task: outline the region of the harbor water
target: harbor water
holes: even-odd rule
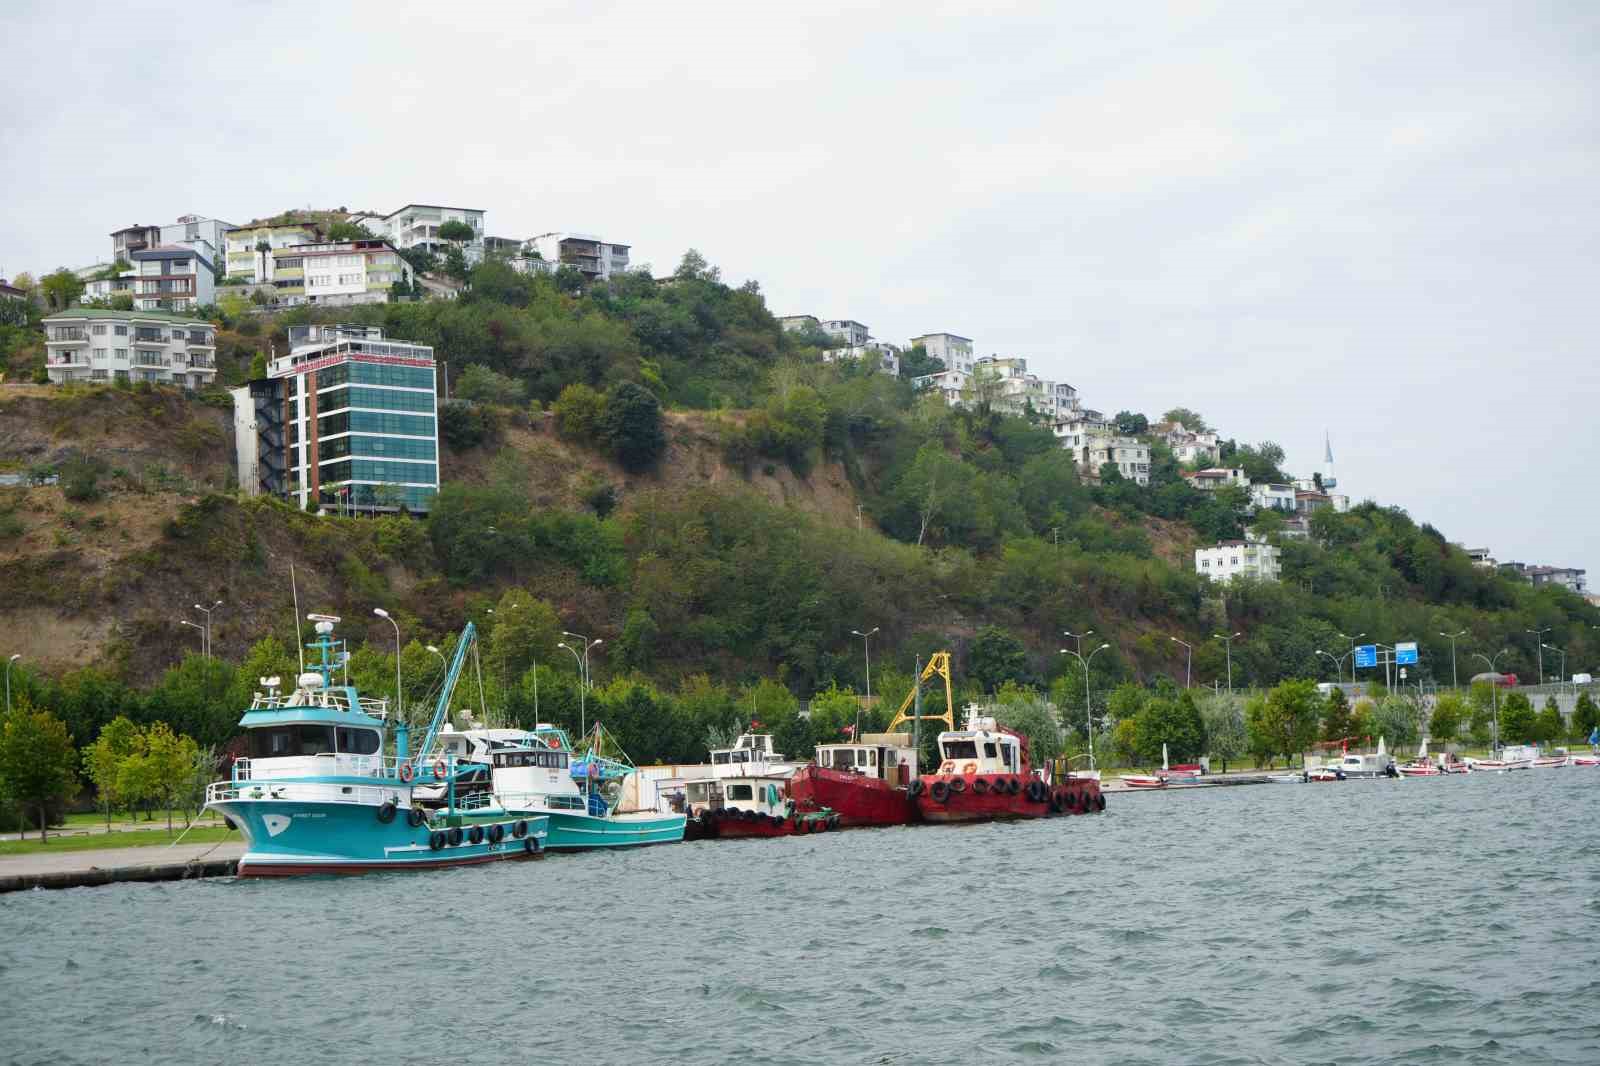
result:
[[[1106,814],[1023,823],[874,830],[790,838],[684,844],[436,872],[274,881],[215,880],[22,893],[0,898],[0,977],[6,1022],[0,1061],[17,1063],[378,1061],[859,1063],[1152,1062],[1600,1062],[1600,769],[1567,768],[1514,774],[1111,795]]]

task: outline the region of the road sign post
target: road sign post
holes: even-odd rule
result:
[[[1377,664],[1377,652],[1376,645],[1362,645],[1355,648],[1354,668],[1375,668]]]

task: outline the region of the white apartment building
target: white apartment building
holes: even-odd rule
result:
[[[800,315],[777,316],[776,320],[784,331],[788,332],[811,331],[821,331],[820,320],[812,315],[802,314]]]
[[[394,282],[412,283],[412,269],[390,243],[383,240],[357,240],[353,241],[313,243],[289,246],[272,252],[274,301],[284,305],[314,304],[345,305],[389,302]]]
[[[1226,487],[1248,488],[1250,483],[1242,468],[1208,468],[1196,472],[1183,474],[1184,479],[1194,488],[1201,491],[1214,492]]]
[[[823,362],[829,363],[846,358],[862,359],[871,356],[877,356],[879,371],[894,376],[899,376],[901,352],[897,346],[884,342],[870,341],[864,345],[828,349],[823,352]]]
[[[1107,463],[1114,463],[1123,477],[1142,486],[1149,484],[1150,462],[1150,447],[1146,442],[1118,434],[1114,426],[1098,412],[1079,409],[1072,417],[1055,422],[1052,429],[1061,446],[1072,455],[1082,477],[1090,483],[1098,481],[1101,468]]]
[[[921,376],[914,378],[912,384],[918,391],[937,392],[948,406],[955,407],[961,404],[964,393],[970,384],[971,376],[969,372],[957,370],[946,370],[934,374]]]
[[[822,331],[840,341],[843,347],[858,347],[866,345],[870,339],[870,333],[867,326],[853,320],[822,320],[818,326]]]
[[[524,249],[549,262],[573,266],[591,280],[607,280],[614,274],[626,272],[630,265],[630,245],[607,242],[595,235],[575,233],[550,233],[531,238],[524,242]]]
[[[1270,508],[1289,514],[1295,513],[1297,509],[1296,500],[1296,487],[1292,484],[1281,484],[1260,482],[1250,485],[1250,498],[1252,506],[1259,508]]]
[[[1223,541],[1212,547],[1195,549],[1195,569],[1197,574],[1224,583],[1241,576],[1276,582],[1281,578],[1281,550],[1273,545],[1255,541],[1233,540]]]
[[[1580,595],[1585,595],[1587,591],[1586,570],[1581,568],[1539,565],[1526,568],[1525,574],[1534,586],[1553,585],[1567,589]]]
[[[194,247],[181,245],[159,245],[130,253],[132,261],[131,291],[135,309],[142,311],[191,311],[215,303],[215,273],[213,263],[202,257]]]
[[[398,249],[424,248],[436,256],[442,256],[454,243],[439,237],[439,228],[450,221],[462,222],[474,232],[474,238],[459,245],[468,264],[481,263],[485,252],[485,210],[435,205],[409,204],[383,217],[361,216],[358,221],[377,237],[385,239]]]
[[[201,389],[215,379],[215,331],[211,323],[181,315],[157,311],[122,311],[80,307],[44,318],[47,373],[52,383],[138,381],[174,384],[187,389]]]
[[[194,248],[204,258],[214,264],[225,261],[227,235],[235,228],[232,224],[216,219],[191,214],[182,216],[173,224],[161,226],[159,243],[163,245],[180,245]]]
[[[273,281],[273,252],[290,246],[314,243],[322,236],[320,226],[309,223],[292,223],[275,224],[259,221],[246,224],[229,232],[225,238],[227,250],[225,277],[240,279],[253,284],[266,284]],[[263,243],[268,246],[265,252],[258,250]]]
[[[1214,432],[1197,433],[1189,430],[1180,422],[1163,422],[1151,426],[1150,433],[1162,440],[1173,452],[1176,459],[1181,463],[1193,463],[1197,462],[1214,463],[1220,460],[1220,436]]]
[[[947,333],[931,333],[910,339],[908,347],[923,346],[928,356],[940,361],[946,369],[970,374],[974,368],[973,341],[969,338]]]

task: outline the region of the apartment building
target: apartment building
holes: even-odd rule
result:
[[[591,280],[604,280],[629,269],[629,245],[607,242],[594,235],[574,233],[551,233],[532,238],[525,242],[525,250],[547,261],[573,266]]]
[[[289,329],[289,353],[270,362],[267,377],[233,390],[240,485],[248,492],[281,495],[303,508],[364,513],[429,510],[439,486],[436,377],[433,348],[386,338],[377,326],[309,325]]]
[[[9,284],[6,278],[0,277],[0,299],[23,301],[28,298],[27,292],[20,288]]]
[[[1523,573],[1535,587],[1550,585],[1561,587],[1584,596],[1587,590],[1585,569],[1568,567],[1538,565],[1527,567]]]
[[[845,358],[862,359],[875,356],[878,361],[878,370],[895,377],[899,374],[900,368],[901,351],[897,346],[884,342],[870,341],[864,345],[826,349],[823,353],[823,361],[829,363]]]
[[[1295,485],[1261,482],[1257,482],[1250,485],[1250,497],[1251,505],[1258,508],[1270,508],[1289,514],[1297,512]]]
[[[1216,546],[1195,549],[1195,570],[1197,574],[1225,584],[1238,576],[1276,582],[1281,578],[1281,549],[1260,541],[1230,540],[1219,542]]]
[[[162,243],[160,226],[136,225],[113,231],[110,235],[112,243],[111,258],[112,262],[130,260],[132,252],[145,249]]]
[[[1182,474],[1183,478],[1194,488],[1201,491],[1214,492],[1226,487],[1248,488],[1250,483],[1242,468],[1209,468],[1198,471]]]
[[[1162,441],[1172,450],[1176,459],[1181,463],[1193,463],[1197,462],[1214,463],[1220,460],[1220,436],[1214,432],[1192,432],[1179,422],[1168,421],[1155,424],[1150,429],[1150,434]]]
[[[296,222],[276,223],[257,221],[232,230],[225,236],[226,256],[225,274],[230,279],[239,279],[252,284],[262,285],[273,282],[273,252],[290,246],[316,243],[323,235],[318,224]],[[259,249],[264,243],[267,247],[266,252]]]
[[[272,283],[275,302],[290,306],[304,304],[347,305],[389,302],[392,284],[400,280],[409,286],[413,277],[412,269],[387,240],[365,240],[311,243],[287,246],[272,252]]]
[[[118,279],[130,281],[135,309],[142,311],[191,311],[215,303],[215,271],[213,263],[204,257],[191,245],[159,245],[131,252],[132,276]]]
[[[192,390],[208,386],[215,378],[215,329],[209,322],[178,314],[147,310],[123,311],[79,307],[44,318],[47,372],[51,383],[80,382],[151,382],[177,385]]]
[[[485,210],[437,205],[409,204],[385,216],[360,216],[359,221],[378,237],[385,239],[395,247],[404,250],[422,248],[441,258],[455,243],[441,238],[438,233],[442,226],[451,221],[463,223],[473,231],[473,239],[459,243],[468,264],[481,263],[486,251]]]
[[[821,324],[819,319],[811,315],[804,314],[800,315],[779,316],[776,319],[782,329],[788,332],[815,331],[821,331]]]
[[[232,224],[216,219],[193,214],[182,216],[173,224],[160,227],[160,245],[180,245],[193,248],[206,259],[214,264],[225,261],[227,236],[235,228]]]
[[[864,346],[870,339],[870,332],[867,326],[853,320],[822,320],[818,326],[822,331],[840,342],[842,346],[849,347]]]
[[[930,357],[939,360],[946,369],[970,374],[974,370],[973,339],[949,333],[931,333],[912,338],[908,343],[909,347],[922,346]]]
[[[946,370],[933,374],[916,377],[912,381],[913,386],[920,392],[938,393],[947,406],[956,407],[962,403],[963,397],[971,382],[971,373],[957,370]]]
[[[1150,470],[1150,446],[1146,441],[1118,434],[1114,425],[1099,412],[1079,408],[1072,416],[1053,423],[1052,429],[1061,446],[1072,455],[1084,480],[1092,483],[1098,481],[1102,467],[1108,463],[1115,464],[1122,477],[1142,485],[1148,485]]]

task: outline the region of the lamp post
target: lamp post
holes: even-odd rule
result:
[[[212,643],[211,638],[212,612],[223,605],[223,601],[218,600],[210,607],[204,607],[198,604],[194,604],[194,609],[203,612],[206,618],[204,629],[204,654],[210,658]]]
[[[565,649],[574,655],[576,664],[580,674],[580,735],[586,735],[586,685],[583,679],[584,669],[583,659],[575,649],[564,642],[558,642],[557,646]]]
[[[1352,665],[1352,685],[1355,681],[1354,672],[1356,665],[1354,655],[1356,647],[1356,641],[1362,637],[1366,636],[1365,632],[1359,633],[1353,636],[1339,632],[1338,635],[1349,642],[1350,646],[1350,653]]]
[[[1465,630],[1452,634],[1440,632],[1440,636],[1450,640],[1452,652],[1451,658],[1452,664],[1452,688],[1458,688],[1458,680],[1456,666],[1456,640],[1460,637],[1466,635],[1469,630]]]
[[[1567,676],[1565,665],[1565,650],[1544,643],[1543,647],[1560,655],[1560,673],[1557,680],[1559,684],[1564,684]]]
[[[7,659],[5,669],[5,689],[6,711],[8,715],[11,710],[11,703],[9,677],[12,665],[21,658],[20,653],[14,653]]]
[[[1060,654],[1069,654],[1078,659],[1084,671],[1085,691],[1086,726],[1088,741],[1088,751],[1091,771],[1095,768],[1094,763],[1092,708],[1090,693],[1090,677],[1089,670],[1093,657],[1100,651],[1108,649],[1110,645],[1104,643],[1097,648],[1093,649],[1086,658],[1079,651],[1071,649],[1060,649]],[[1092,630],[1082,635],[1087,637]],[[1066,635],[1079,637],[1070,633]]]
[[[180,624],[194,628],[198,631],[201,644],[203,658],[206,653],[205,630],[205,626],[199,623],[195,623],[191,621],[183,619],[179,619]]]
[[[1185,647],[1187,651],[1186,674],[1185,690],[1191,688],[1192,674],[1192,645],[1189,643],[1178,638],[1169,636],[1169,640]]]
[[[384,608],[374,608],[373,613],[377,616],[389,621],[394,628],[396,641],[395,663],[396,669],[396,713],[398,721],[404,721],[404,710],[401,671],[401,638],[397,621]]]
[[[1336,669],[1336,683],[1342,683],[1342,663],[1345,658],[1349,657],[1351,653],[1347,653],[1337,657],[1320,649],[1316,650],[1317,655],[1325,656],[1335,663]]]
[[[1234,692],[1231,677],[1231,641],[1242,635],[1241,632],[1235,632],[1229,635],[1213,634],[1213,639],[1219,639],[1225,641],[1225,646],[1227,666],[1227,683],[1231,697]]]
[[[1498,734],[1498,680],[1491,678],[1491,689],[1494,731],[1493,732],[1493,750],[1499,751]],[[1489,665],[1491,674],[1499,675],[1499,671],[1496,664],[1499,657],[1509,653],[1510,649],[1503,648],[1492,657],[1486,656],[1481,653],[1474,653],[1475,657],[1482,660]]]
[[[870,637],[880,631],[880,627],[874,627],[873,629],[864,633],[858,630],[852,630],[852,634],[863,638],[866,669],[866,703],[870,705],[871,696],[870,681]],[[854,734],[851,739],[859,744],[861,708],[858,704]]]
[[[1542,664],[1542,651],[1544,646],[1542,641],[1543,635],[1552,631],[1552,627],[1542,627],[1542,628],[1526,630],[1529,635],[1534,635],[1536,639],[1536,652],[1538,664],[1537,674],[1540,684],[1544,684],[1544,676]]]

